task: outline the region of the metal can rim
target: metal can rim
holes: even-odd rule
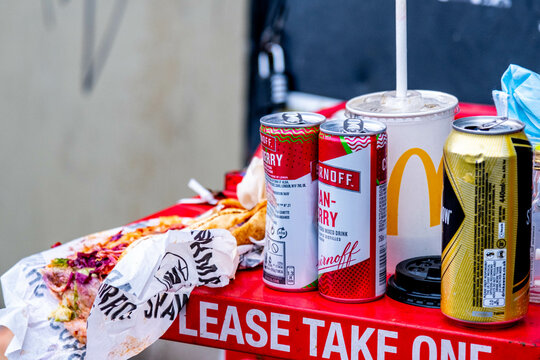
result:
[[[371,130],[369,129],[365,132],[357,132],[359,133],[340,131],[336,130],[328,129],[328,127],[339,124],[343,124],[345,120],[343,119],[336,119],[327,121],[320,126],[320,132],[330,135],[345,136],[357,137],[358,136],[368,136],[380,134],[386,132],[387,128],[386,124],[380,121],[368,119],[364,119],[361,121],[365,124],[363,125],[367,124],[381,126],[381,129],[377,130]]]
[[[496,116],[474,116],[470,117],[466,117],[455,120],[452,124],[452,128],[457,131],[471,134],[492,136],[501,135],[511,134],[520,132],[524,130],[525,124],[517,119],[507,118]],[[468,123],[473,123],[481,119],[493,122],[493,121],[500,120],[507,124],[512,124],[516,126],[516,128],[512,129],[507,128],[503,130],[502,128],[498,131],[492,131],[468,129],[461,127]],[[496,126],[492,127],[492,129],[496,129]]]
[[[284,112],[269,114],[261,117],[260,121],[261,125],[274,128],[306,128],[318,126],[326,121],[326,117],[318,113],[306,112],[301,111],[297,112],[291,111],[293,112]],[[318,119],[315,121],[300,123],[287,123],[271,122],[268,120],[273,119],[282,118],[286,114],[295,114],[306,115],[310,117]]]

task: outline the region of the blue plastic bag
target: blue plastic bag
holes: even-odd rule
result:
[[[540,144],[540,75],[534,72],[517,65],[511,64],[502,76],[501,81],[502,91],[494,91],[493,96],[497,109],[498,115],[517,119],[525,123],[525,131],[530,140],[533,145]]]

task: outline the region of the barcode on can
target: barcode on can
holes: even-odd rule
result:
[[[484,262],[483,291],[483,308],[501,307],[505,305],[506,277],[506,249],[484,249]]]
[[[377,187],[378,197],[378,232],[386,232],[387,222],[387,204],[386,200],[387,194],[387,188],[386,184],[382,184]]]
[[[383,235],[379,235],[379,242],[383,242],[379,248],[379,275],[378,273],[379,279],[379,286],[385,286],[386,282],[386,242],[384,241],[386,237]]]
[[[386,288],[386,268],[387,254],[386,256],[387,248],[386,236],[387,224],[387,184],[384,183],[377,186],[377,198],[376,205],[377,209],[376,222],[377,229],[376,236],[377,262],[376,276],[378,277],[377,286],[377,295],[380,295],[384,293]]]

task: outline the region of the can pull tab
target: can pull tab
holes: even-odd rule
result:
[[[296,113],[290,112],[288,113],[283,113],[282,117],[285,122],[291,124],[301,124],[305,123],[305,121],[302,117],[301,113]]]
[[[497,119],[483,124],[479,126],[478,125],[479,130],[488,130],[497,126],[499,126],[508,120],[508,117],[503,117],[498,119]]]
[[[345,131],[345,132],[352,133],[360,133],[364,132],[363,123],[362,119],[356,118],[347,118],[344,122],[343,127]]]
[[[470,130],[474,130],[487,131],[491,129],[501,125],[507,121],[509,119],[506,117],[501,117],[491,121],[478,125],[473,125],[465,126],[464,129]]]

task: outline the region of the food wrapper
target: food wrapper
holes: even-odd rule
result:
[[[254,268],[258,266],[263,264],[264,254],[264,245],[265,241],[264,239],[260,240],[251,239],[252,244],[246,245],[242,245],[238,246],[239,262],[238,269],[247,269]]]
[[[251,209],[264,199],[266,199],[266,192],[264,168],[262,159],[258,157],[253,157],[247,169],[244,177],[241,182],[237,186],[237,194],[239,202],[247,209]]]
[[[66,244],[23,259],[4,274],[1,279],[6,308],[0,310],[0,324],[10,329],[14,336],[6,351],[8,359],[70,359],[126,359],[139,353],[160,337],[169,327],[187,301],[190,294],[195,286],[221,287],[227,285],[235,273],[238,263],[238,252],[235,238],[227,230],[172,230],[164,234],[152,235],[133,243],[100,287],[87,322],[87,346],[80,344],[64,327],[62,323],[47,318],[60,303],[49,291],[38,271],[47,265],[52,259],[66,257],[78,249],[84,241],[96,241],[89,237],[77,239]],[[119,228],[97,234],[96,239],[118,233]],[[150,224],[146,222],[133,225],[134,228]]]

